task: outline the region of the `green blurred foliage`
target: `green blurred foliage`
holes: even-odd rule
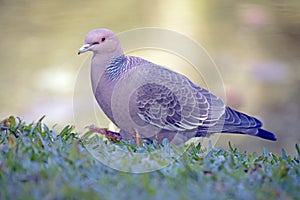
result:
[[[287,155],[283,149],[281,157],[265,150],[261,153],[253,153],[241,152],[230,143],[228,151],[220,148],[212,149],[205,155],[200,145],[192,145],[182,156],[167,167],[150,173],[133,174],[117,171],[107,167],[95,160],[85,149],[81,140],[70,125],[58,132],[54,129],[50,129],[40,120],[35,123],[28,124],[11,116],[0,123],[0,184],[1,190],[0,199],[127,199],[242,199],[299,199],[300,175],[299,165],[300,151],[298,144],[296,148],[298,155],[294,157]],[[111,147],[118,144],[107,143]]]

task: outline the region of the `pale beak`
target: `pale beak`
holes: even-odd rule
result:
[[[89,51],[89,50],[92,45],[90,44],[84,44],[78,51],[78,55],[79,55],[87,51]]]

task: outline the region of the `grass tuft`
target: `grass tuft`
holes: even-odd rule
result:
[[[294,145],[299,156],[293,158],[283,150],[280,156],[270,153],[265,148],[261,152],[251,153],[241,152],[230,143],[228,149],[210,148],[206,151],[202,149],[200,144],[196,145],[190,144],[186,151],[171,164],[159,170],[148,173],[134,174],[117,171],[104,165],[93,158],[84,146],[93,133],[89,131],[85,136],[80,138],[72,126],[67,126],[60,131],[52,129],[42,122],[43,118],[34,123],[28,124],[18,118],[12,116],[0,121],[0,199],[129,199],[137,198],[144,199],[298,199],[300,195],[300,174],[299,161],[300,153],[299,144]],[[176,152],[176,148],[165,141],[162,146],[155,143],[144,142],[142,147],[137,147],[135,143],[124,143],[114,144],[107,141],[103,143],[97,142],[98,146],[105,145],[110,148],[102,149],[102,154],[110,155],[120,149],[131,153],[140,152],[153,152],[157,149],[162,149],[165,153]],[[120,163],[130,166],[135,163],[120,157]]]

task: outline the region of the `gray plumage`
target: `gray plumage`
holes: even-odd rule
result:
[[[92,59],[92,68],[91,72],[93,92],[99,105],[107,116],[121,129],[121,135],[125,138],[130,138],[132,131],[136,131],[145,138],[166,137],[170,139],[175,138],[179,141],[184,141],[194,136],[200,137],[222,132],[246,134],[256,136],[270,140],[276,140],[276,136],[272,133],[262,129],[262,123],[255,118],[234,110],[225,105],[222,100],[205,89],[192,83],[187,77],[163,67],[138,57],[129,56],[125,56],[123,52],[119,41],[117,37],[112,31],[105,29],[97,29],[88,33],[85,40],[85,45],[79,50],[78,54],[88,51],[93,51],[94,55]]]

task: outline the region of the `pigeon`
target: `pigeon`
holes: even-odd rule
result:
[[[137,133],[141,138],[162,140],[166,138],[177,144],[184,142],[193,137],[208,137],[215,133],[224,133],[243,134],[255,136],[268,140],[277,141],[276,135],[266,130],[262,129],[262,122],[253,117],[233,109],[225,105],[222,99],[213,94],[209,91],[195,84],[185,76],[167,68],[138,57],[132,56],[126,56],[123,51],[119,40],[112,30],[104,29],[96,29],[91,31],[86,35],[84,45],[78,50],[78,55],[88,51],[93,52],[91,63],[91,84],[93,93],[98,104],[105,114],[120,130],[119,134],[125,139],[132,139],[132,132]]]

